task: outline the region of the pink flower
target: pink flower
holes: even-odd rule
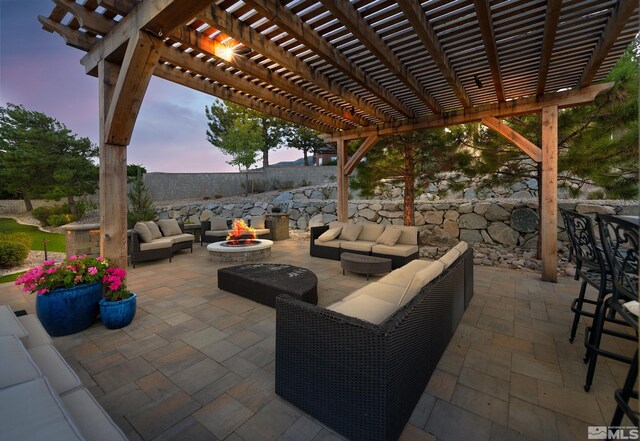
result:
[[[82,282],[82,277],[83,276],[79,275],[74,278],[74,283],[77,284],[81,282]]]
[[[98,271],[96,267],[90,267],[88,270],[88,274],[93,275],[97,274]]]
[[[48,289],[39,289],[38,291],[37,289],[37,294],[40,295],[42,295],[48,292]]]
[[[48,269],[44,272],[47,274],[52,274],[56,272],[56,268],[53,267]]]
[[[47,260],[43,262],[43,266],[55,265],[55,261],[53,260]]]
[[[74,261],[78,259],[78,256],[74,255],[68,258],[70,259],[67,260],[71,261]]]

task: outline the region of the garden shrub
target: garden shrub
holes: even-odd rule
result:
[[[28,249],[31,249],[33,242],[32,238],[26,233],[19,232],[17,233],[0,233],[0,242],[16,242],[24,244]]]
[[[74,220],[76,220],[74,216],[72,220],[59,223],[63,221],[63,218],[53,216],[68,215],[72,215],[67,203],[63,204],[58,204],[50,206],[44,206],[36,208],[32,211],[32,216],[38,220],[43,226],[58,226],[63,225]],[[83,215],[87,207],[82,201],[78,201],[77,206],[79,212]],[[49,220],[53,217],[53,221],[58,223],[57,225],[53,225]]]
[[[0,244],[0,268],[9,268],[21,265],[25,260],[29,253],[28,247],[22,243],[11,241],[2,241]]]
[[[75,216],[68,214],[55,214],[47,217],[47,223],[49,226],[56,227],[67,224],[76,220]]]

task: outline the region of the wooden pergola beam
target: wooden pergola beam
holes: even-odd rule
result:
[[[385,124],[370,128],[357,129],[343,132],[339,132],[322,136],[323,141],[330,142],[340,139],[360,139],[376,134],[380,136],[386,136],[435,127],[443,127],[481,121],[484,117],[494,117],[499,118],[540,112],[544,107],[555,105],[560,108],[571,107],[587,104],[593,101],[597,95],[613,87],[614,82],[608,82],[591,86],[584,88],[546,94],[541,97],[534,96],[500,103],[478,106],[468,109],[448,112],[438,115],[432,115],[409,122],[404,121],[394,124]]]
[[[126,52],[117,82],[113,91],[110,107],[104,122],[105,128],[104,134],[106,144],[127,146],[131,139],[131,135],[148,85],[155,67],[159,61],[160,55],[158,48],[161,42],[139,30],[137,35],[132,36],[129,40]]]
[[[352,174],[355,169],[360,162],[372,147],[376,144],[379,139],[378,135],[372,135],[367,137],[358,149],[352,156],[348,158],[343,171],[347,176]]]
[[[159,65],[154,72],[155,76],[189,88],[218,98],[227,101],[250,108],[259,112],[272,116],[297,124],[309,127],[320,132],[326,132],[330,127],[293,113],[287,109],[279,108],[269,103],[250,96],[209,80],[202,76],[198,77],[191,73],[174,68],[167,65]]]
[[[294,14],[277,0],[246,0],[245,3],[300,42],[338,69],[342,73],[407,117],[413,117],[413,111],[394,96],[360,68],[354,64],[299,17]]]
[[[243,23],[232,15],[216,5],[201,11],[197,17],[207,23],[250,48],[298,75],[307,81],[329,92],[336,97],[350,104],[363,112],[372,116],[381,121],[387,121],[391,119],[378,109],[348,90],[341,87],[321,72],[314,69],[302,60],[268,39],[263,35]],[[356,113],[353,117],[345,110],[339,113],[326,106],[322,106],[333,112],[349,119],[360,125],[366,126],[372,123]]]
[[[475,10],[484,44],[488,62],[490,67],[496,95],[499,102],[505,101],[505,96],[500,65],[498,57],[498,53],[489,0],[474,0]]]
[[[107,19],[100,14],[91,11],[71,0],[52,0],[56,5],[64,9],[74,16],[81,26],[91,32],[98,34],[107,34],[113,27],[113,21]]]
[[[398,0],[397,2],[403,11],[405,16],[413,28],[416,34],[431,56],[431,58],[436,65],[464,108],[471,107],[471,102],[464,88],[460,82],[450,62],[437,37],[436,32],[424,13],[419,0]]]
[[[94,72],[100,60],[106,59],[113,53],[125,45],[130,38],[141,30],[147,31],[156,35],[169,33],[179,26],[193,18],[196,13],[211,3],[211,0],[146,0],[139,3],[103,38],[80,60],[85,67],[85,71],[90,74]]]
[[[547,0],[547,3],[543,36],[543,40],[540,57],[536,92],[538,96],[544,94],[552,54],[560,16],[562,4],[562,0]]]
[[[346,163],[348,158],[347,141],[343,140],[338,140],[337,144],[337,217],[339,222],[348,222],[348,176],[345,172]]]
[[[507,125],[500,122],[497,118],[491,117],[482,118],[481,122],[504,137],[518,147],[534,161],[538,163],[542,161],[542,153],[540,148],[524,137]]]
[[[590,85],[617,38],[638,6],[638,2],[633,0],[618,0],[616,8],[607,23],[606,28],[587,63],[579,81],[579,86],[584,87]]]
[[[542,161],[541,204],[539,211],[541,220],[540,224],[542,271],[542,281],[557,282],[557,204],[558,200],[557,193],[558,158],[558,107],[553,105],[542,108]]]
[[[134,8],[138,2],[138,0],[97,0],[98,5],[103,7],[108,10],[120,15],[124,16],[130,12]]]
[[[320,0],[323,5],[377,58],[379,62],[385,66],[434,113],[440,113],[442,109],[435,99],[396,55],[389,47],[385,41],[381,38],[350,2],[342,0]]]
[[[75,30],[70,27],[54,21],[44,16],[39,16],[37,20],[42,24],[44,29],[50,32],[54,32],[61,36],[67,45],[81,50],[88,51],[97,43],[98,39],[87,34]]]

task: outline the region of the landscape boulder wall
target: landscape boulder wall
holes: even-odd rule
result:
[[[490,244],[497,244],[533,250],[537,247],[538,198],[520,199],[505,199],[416,202],[415,222],[420,232],[420,238],[424,256],[433,257],[440,255],[460,240]],[[156,206],[158,218],[174,218],[181,222],[190,221],[196,223],[207,220],[213,216],[221,216],[228,219],[268,214],[276,205],[289,214],[290,229],[306,230],[314,226],[325,225],[337,219],[336,200],[327,198],[336,196],[334,192],[321,187],[292,190],[279,194],[269,201],[242,199],[235,199],[233,203],[209,201],[188,204]],[[373,222],[385,225],[403,225],[402,200],[349,200],[349,217],[351,222]],[[595,218],[598,213],[630,215],[640,215],[640,208],[636,201],[610,201],[560,200],[558,207],[577,211]],[[561,216],[558,217],[558,231],[559,249],[566,251],[568,239]]]

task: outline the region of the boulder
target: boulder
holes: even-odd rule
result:
[[[473,205],[470,203],[466,203],[459,206],[458,212],[461,214],[465,214],[470,213],[473,211]]]
[[[490,221],[500,221],[509,219],[510,213],[506,210],[500,206],[496,204],[491,204],[488,208],[484,214],[485,218]]]
[[[465,241],[469,243],[482,242],[482,236],[478,230],[471,230],[461,229],[460,232],[460,239],[461,241]]]
[[[493,205],[493,204],[483,202],[481,203],[476,203],[473,212],[482,216],[484,215],[489,208],[489,207]]]
[[[296,209],[292,209],[288,211],[289,217],[289,219],[294,220],[294,221],[299,219],[300,215],[300,211]]]
[[[324,213],[335,213],[336,211],[336,203],[331,202],[333,203],[329,203],[323,206],[321,210]]]
[[[368,221],[373,222],[377,221],[380,217],[377,212],[369,208],[364,208],[366,209],[359,210],[358,215]]]
[[[381,204],[377,203],[374,203],[369,206],[369,207],[371,210],[376,211],[376,212],[381,210],[383,208]]]
[[[309,196],[310,199],[314,199],[321,200],[325,199],[324,194],[320,191],[316,190],[312,190]]]
[[[510,198],[515,199],[526,199],[531,198],[533,197],[529,191],[525,190],[521,191],[518,191],[513,193],[510,197]]]
[[[318,207],[312,206],[308,206],[303,210],[307,213],[311,215],[315,215],[316,214],[320,211]]]
[[[518,245],[519,233],[502,222],[494,222],[488,227],[487,231],[493,240],[504,245],[513,246]]]
[[[510,223],[512,228],[517,231],[526,233],[533,232],[537,230],[538,222],[538,214],[530,208],[517,208],[512,211],[511,215],[511,219]]]
[[[605,206],[592,204],[577,204],[575,210],[577,212],[583,214],[607,214],[614,215],[615,211],[613,208]]]
[[[282,193],[281,193],[272,200],[275,202],[282,202],[292,200],[294,196],[293,195],[291,192],[284,192]]]
[[[357,206],[354,204],[348,204],[348,216],[349,218],[353,218],[357,212]],[[333,212],[336,213],[335,209]]]
[[[487,220],[483,217],[477,214],[473,213],[468,213],[460,216],[458,220],[458,224],[461,229],[474,230],[478,230],[487,228]]]
[[[303,193],[297,193],[295,194],[294,194],[292,199],[298,201],[302,201],[310,199]]]
[[[445,212],[444,217],[446,219],[455,221],[459,218],[460,214],[458,211],[453,210],[449,210]]]
[[[382,208],[383,208],[384,211],[396,211],[399,209],[399,205],[396,203],[384,203]]]
[[[444,221],[443,228],[446,233],[451,237],[453,238],[457,238],[460,234],[460,230],[458,225],[456,221],[451,219],[445,219]]]
[[[379,216],[385,217],[391,219],[399,218],[403,218],[403,212],[401,211],[389,211],[383,210],[379,212]]]
[[[481,230],[481,234],[484,242],[493,244],[494,242],[489,234],[486,230]]]
[[[296,224],[298,229],[306,230],[308,228],[309,224],[309,218],[308,214],[302,214],[297,220]]]
[[[326,225],[323,221],[323,215],[321,214],[317,214],[310,218],[308,222],[308,226],[309,228],[314,227]]]
[[[443,218],[444,213],[441,211],[427,211],[424,215],[424,219],[426,223],[431,224],[439,225],[442,224]]]
[[[533,190],[537,190],[538,188],[538,180],[533,178],[526,181],[526,183],[527,187]]]
[[[415,225],[417,226],[421,226],[425,225],[426,222],[425,217],[421,212],[416,212],[418,211],[414,212],[414,217]]]
[[[265,210],[261,207],[254,207],[249,210],[249,215],[254,216],[259,216],[264,214],[265,212]]]
[[[476,197],[476,193],[474,189],[472,188],[468,188],[470,189],[465,190],[463,194],[463,198],[466,199],[475,199]]]

